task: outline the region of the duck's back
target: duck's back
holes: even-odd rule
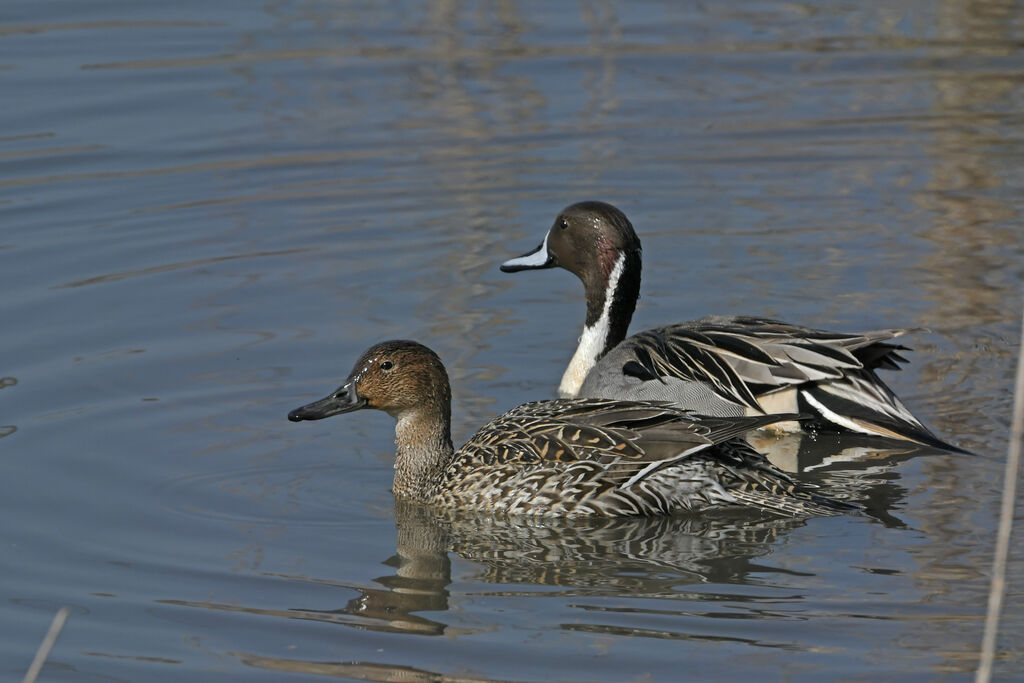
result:
[[[902,347],[891,340],[919,329],[894,329],[848,334],[806,328],[764,318],[713,316],[645,331],[625,339],[605,355],[588,374],[581,387],[579,396],[668,401],[702,415],[725,417],[747,414],[794,412],[818,415],[818,424],[914,442],[956,452],[962,450],[939,439],[918,420],[874,372],[878,369],[900,369]],[[787,422],[784,428],[797,428],[797,423]]]
[[[715,505],[743,505],[790,514],[829,514],[837,510],[794,486],[792,481],[736,437],[776,419],[766,416],[697,421],[686,412],[670,405],[611,400],[564,399],[525,404],[499,417],[480,430],[456,454],[434,499],[445,506],[515,514],[571,516],[591,515],[614,516],[662,514],[701,509]]]

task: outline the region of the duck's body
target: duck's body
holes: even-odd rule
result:
[[[562,379],[558,392],[563,396],[667,401],[698,413],[720,417],[801,412],[814,415],[819,425],[908,441],[952,451],[962,451],[933,435],[876,375],[876,369],[898,369],[903,347],[889,341],[920,329],[891,329],[849,334],[824,331],[757,317],[708,317],[649,330],[625,337],[640,291],[641,245],[628,219],[616,207],[600,202],[583,202],[564,209],[538,249],[502,264],[505,272],[561,266],[579,276],[585,287],[588,313],[580,343]],[[797,422],[778,423],[789,429],[799,429]]]
[[[886,342],[915,330],[896,329],[844,334],[800,327],[769,319],[715,316],[640,332],[620,342],[586,376],[577,394],[583,397],[612,396],[634,400],[670,401],[704,415],[727,416],[802,412],[840,428],[949,449],[955,448],[937,439],[874,373],[877,368],[898,369],[903,347]],[[773,428],[799,426],[798,422],[776,422]]]
[[[524,404],[491,421],[458,450],[430,499],[447,506],[494,510],[499,512],[565,516],[586,515],[622,516],[668,514],[726,505],[749,505],[790,514],[836,512],[820,499],[801,490],[738,437],[746,431],[771,422],[774,418],[711,419],[697,423],[691,415],[670,405],[601,399],[562,399]]]
[[[442,363],[432,351],[412,341],[393,341],[379,344],[366,351],[344,385],[329,397],[290,412],[291,421],[318,419],[366,407],[385,410],[397,418],[394,492],[397,497],[453,508],[538,516],[620,516],[666,514],[718,506],[745,506],[789,515],[832,514],[850,507],[813,494],[780,471],[738,437],[745,432],[780,419],[778,415],[696,421],[690,413],[668,404],[601,399],[561,399],[523,404],[488,423],[457,452],[450,440],[450,389]]]

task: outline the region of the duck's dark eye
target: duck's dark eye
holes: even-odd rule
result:
[[[568,224],[567,220],[563,218],[563,219],[560,220],[560,226],[563,230],[568,228]]]
[[[380,368],[385,371],[390,370],[392,369],[394,365],[392,361],[388,360],[386,360],[380,364]]]

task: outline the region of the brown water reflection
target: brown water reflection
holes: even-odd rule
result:
[[[982,400],[952,402],[941,417],[951,423],[984,423],[987,414],[998,413],[1001,426],[1008,422],[995,399],[1008,377],[996,368],[1011,368],[1016,354],[1013,346],[990,343],[987,331],[1015,316],[1010,312],[1020,308],[1020,299],[1007,298],[1008,277],[1021,283],[1022,268],[1004,270],[1008,253],[1024,264],[1024,229],[1021,225],[1021,204],[1000,190],[1022,179],[1018,162],[1024,144],[995,133],[1003,117],[992,112],[1019,112],[1024,105],[1020,72],[1012,68],[998,73],[989,70],[971,77],[938,75],[932,82],[932,110],[937,117],[958,121],[956,125],[928,126],[924,141],[931,164],[924,187],[913,195],[916,203],[927,213],[920,233],[939,248],[924,254],[920,266],[924,299],[931,303],[931,318],[941,321],[962,350],[981,343],[984,354],[956,353],[955,361],[935,363],[923,369],[927,382],[953,390],[974,384]],[[968,585],[974,586],[974,600],[984,605],[990,544],[973,542],[985,526],[976,504],[978,492],[996,489],[991,473],[966,470],[957,463],[930,460],[922,464],[923,479],[915,487],[929,513],[919,518],[919,529],[939,541],[915,551],[916,581],[928,601],[942,602]],[[944,2],[936,14],[938,30],[954,43],[946,57],[971,63],[978,53],[1005,57],[1013,55],[1019,9],[1007,3]],[[955,671],[973,666],[973,652],[953,646],[946,656],[946,670]],[[925,648],[930,639],[908,635],[902,645],[915,649]],[[950,623],[947,636],[953,641],[959,628]]]

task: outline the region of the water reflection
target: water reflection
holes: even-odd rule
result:
[[[808,523],[805,519],[781,518],[743,509],[718,511],[711,514],[629,518],[571,519],[510,519],[436,509],[398,500],[394,508],[397,537],[396,553],[381,563],[395,570],[373,581],[381,588],[328,582],[357,591],[360,595],[338,609],[293,609],[286,613],[293,618],[319,620],[371,630],[422,635],[442,635],[449,629],[443,614],[450,609],[451,553],[480,567],[472,576],[461,578],[474,586],[474,596],[523,596],[579,595],[628,596],[631,600],[681,596],[680,586],[699,584],[737,585],[750,583],[751,573],[802,574],[761,563],[781,537]],[[536,586],[560,589],[537,593]],[[509,585],[523,585],[523,591]],[[742,602],[747,598],[730,596]],[[432,612],[429,618],[419,612]]]
[[[451,609],[452,553],[478,567],[472,577],[459,577],[472,585],[474,598],[571,596],[580,598],[627,597],[631,603],[648,598],[696,597],[680,586],[715,584],[748,584],[751,573],[801,574],[760,563],[780,537],[807,523],[803,520],[768,517],[744,510],[716,515],[584,520],[511,520],[442,511],[398,500],[394,508],[397,531],[397,552],[382,563],[394,570],[374,581],[379,588],[328,582],[360,593],[357,597],[336,609],[299,608],[274,612],[277,616],[325,622],[367,630],[430,636],[465,634],[464,624],[452,630],[448,613]],[[449,680],[442,674],[378,662],[316,662],[260,656],[255,653],[234,653],[249,665],[267,669],[365,677],[370,680]],[[765,599],[739,590],[707,599],[708,614],[721,611],[715,603],[722,600],[755,605]],[[587,624],[586,629],[618,634],[622,629],[617,624]],[[593,617],[605,609],[587,605],[576,605]],[[571,631],[580,625],[569,623],[560,627]],[[664,604],[655,613],[690,613],[667,611]],[[683,632],[658,637],[689,637]],[[752,607],[750,618],[756,618],[757,609]]]
[[[435,517],[432,510],[416,504],[396,501],[395,514],[397,533],[397,553],[382,563],[395,569],[394,573],[374,579],[382,588],[349,587],[360,591],[360,596],[348,602],[345,607],[335,610],[300,610],[311,619],[324,618],[334,622],[379,631],[429,635],[441,635],[445,632],[446,624],[416,615],[416,611],[442,612],[448,610],[448,586],[451,581],[451,563],[447,553],[449,542],[449,529]]]
[[[182,662],[177,676],[234,665],[381,680],[452,680],[431,653],[387,656],[413,640],[437,650],[466,630],[501,632],[500,647],[515,664],[550,658],[557,676],[626,680],[591,657],[594,640],[566,638],[569,628],[632,636],[617,654],[651,662],[651,678],[672,679],[680,661],[700,662],[713,638],[743,644],[712,651],[734,677],[808,678],[844,665],[872,678],[937,677],[970,669],[985,592],[1005,430],[1021,276],[1021,12],[1006,0],[927,3],[514,3],[314,3],[252,4],[248,13],[218,2],[177,4],[113,22],[104,3],[74,3],[60,23],[48,23],[43,3],[15,3],[0,37],[10,100],[0,144],[8,292],[3,343],[19,381],[0,429],[13,469],[5,499],[23,514],[6,527],[6,547],[19,550],[9,592],[82,604],[89,622],[65,643],[65,665],[84,676],[139,680],[169,674],[123,663]],[[485,520],[417,520],[397,511],[399,542],[359,554],[379,526],[359,527],[368,491],[389,496],[365,471],[315,453],[345,439],[355,451],[384,451],[357,427],[337,436],[292,441],[271,404],[297,392],[296,338],[309,353],[395,336],[421,337],[443,352],[456,381],[461,435],[515,402],[547,395],[574,333],[561,317],[577,310],[560,291],[514,289],[494,273],[495,260],[557,207],[584,196],[623,202],[650,229],[652,267],[638,324],[714,312],[758,312],[828,326],[927,325],[938,333],[924,338],[899,392],[937,428],[989,457],[910,459],[919,453],[801,438],[763,444],[777,465],[862,503],[884,524],[819,544],[807,543],[831,522],[796,530],[783,520],[711,518],[516,527]],[[33,602],[10,602],[5,653],[31,651]],[[1020,673],[1020,601],[1008,600],[1003,676]],[[480,650],[456,653],[461,669],[538,680]],[[491,604],[464,609],[476,597],[530,596],[530,624]],[[795,565],[813,555],[818,566],[774,593],[762,574]],[[711,601],[723,598],[767,638],[759,640]],[[183,609],[136,609],[170,593]],[[334,562],[332,535],[346,542],[344,568]],[[762,646],[768,638],[792,644],[777,656]],[[906,578],[878,582],[876,569]],[[301,654],[274,648],[301,642]],[[158,395],[144,414],[133,406]]]
[[[571,590],[588,589],[587,594],[628,595],[631,599],[677,595],[680,584],[743,584],[751,572],[778,571],[757,564],[756,559],[768,554],[779,537],[805,524],[805,520],[762,516],[743,510],[702,515],[669,516],[616,519],[552,520],[525,520],[517,522],[470,517],[450,518],[451,548],[457,554],[484,567],[473,580],[480,583],[559,587]],[[513,591],[502,587],[491,595],[532,595],[534,591]]]
[[[913,456],[944,453],[938,450],[904,441],[890,440],[878,437],[848,433],[818,432],[777,434],[761,431],[747,433],[745,438],[757,451],[763,454],[778,468],[789,473],[805,472],[825,467],[832,467],[850,464],[859,469],[858,463],[880,462],[893,463]]]
[[[512,683],[506,679],[485,678],[462,674],[453,676],[414,667],[366,662],[310,662],[245,654],[240,656],[241,661],[247,665],[272,671],[283,671],[325,675],[342,678],[372,681],[410,683]]]
[[[751,639],[740,633],[705,633],[688,619],[788,620],[806,618],[800,589],[777,590],[780,585],[798,586],[813,581],[814,573],[773,565],[768,558],[788,534],[807,524],[807,520],[780,518],[746,510],[727,510],[696,516],[606,519],[513,520],[439,510],[410,502],[395,501],[396,552],[381,563],[391,569],[368,586],[330,579],[288,576],[278,578],[331,585],[358,593],[340,607],[311,606],[272,611],[275,616],[408,636],[461,636],[493,629],[493,624],[466,621],[464,599],[568,599],[568,610],[587,613],[584,619],[556,619],[555,629],[619,636],[695,641],[731,640],[752,647],[785,648],[793,645],[764,638]],[[255,652],[233,652],[244,664],[261,669],[325,674],[381,681],[493,680],[483,677],[459,676],[388,662],[389,655],[380,655],[379,661],[319,660],[273,657]],[[832,471],[824,464],[818,480],[868,504],[869,514],[884,521],[889,509],[902,501],[903,492],[891,467],[912,453],[880,453],[877,458]],[[453,556],[471,564],[453,579]],[[673,628],[650,628],[648,620],[667,621]],[[546,613],[539,604],[528,612]]]

